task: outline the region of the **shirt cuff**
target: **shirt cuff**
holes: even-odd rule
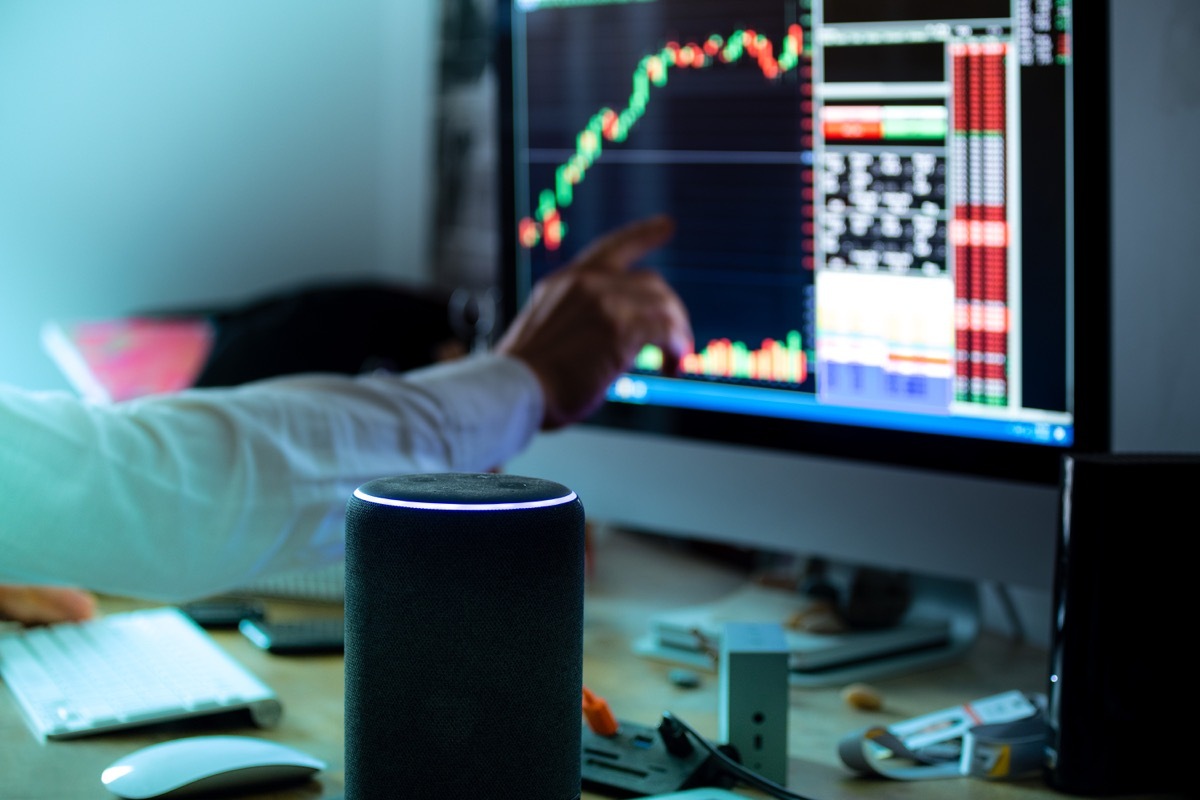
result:
[[[438,396],[448,412],[445,417],[452,429],[447,432],[452,443],[451,469],[474,471],[499,467],[526,448],[540,429],[544,413],[544,398],[540,383],[533,372],[520,360],[507,355],[485,354],[446,362],[407,373],[405,378]]]

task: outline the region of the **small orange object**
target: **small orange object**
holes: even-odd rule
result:
[[[582,709],[588,728],[598,735],[605,736],[611,736],[617,733],[619,725],[605,699],[597,695],[583,686]]]

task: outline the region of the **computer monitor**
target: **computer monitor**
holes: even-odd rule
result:
[[[508,468],[558,480],[575,488],[592,518],[636,528],[962,579],[1050,590],[1057,520],[1059,466],[1064,453],[1107,449],[1110,423],[1108,3],[1033,0],[501,0],[498,11],[504,302],[511,316],[539,277],[565,264],[593,238],[631,219],[666,211],[678,222],[673,241],[643,261],[666,277],[689,307],[697,343],[678,377],[664,377],[650,348],[612,387],[604,407],[590,423],[542,437]]]

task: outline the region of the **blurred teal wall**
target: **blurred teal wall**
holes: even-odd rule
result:
[[[383,274],[414,280],[428,279],[436,4],[377,0],[0,0],[0,380],[36,389],[67,386],[40,347],[38,329],[47,317],[107,316],[150,307],[226,302],[309,278]]]

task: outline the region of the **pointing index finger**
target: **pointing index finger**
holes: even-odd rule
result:
[[[668,241],[673,234],[675,226],[673,220],[668,215],[658,215],[624,225],[592,243],[578,258],[578,268],[583,270],[622,271],[627,270],[646,254]]]

